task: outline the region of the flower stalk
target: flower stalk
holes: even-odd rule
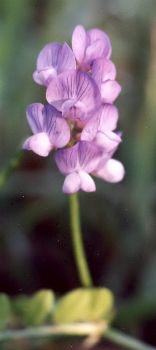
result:
[[[82,237],[80,219],[80,211],[79,206],[78,197],[77,193],[75,193],[69,196],[70,210],[70,217],[71,233],[73,248],[76,264],[79,276],[82,286],[87,287],[92,287],[92,279],[90,274],[84,249]]]

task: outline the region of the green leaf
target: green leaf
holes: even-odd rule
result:
[[[108,320],[112,317],[114,300],[113,295],[109,289],[103,288],[97,288],[87,289],[81,288],[73,291],[67,294],[58,302],[56,306],[53,314],[53,318],[54,322],[59,323],[81,322],[86,321],[93,321]]]
[[[8,296],[2,293],[0,295],[0,329],[4,329],[11,318],[11,307],[10,302]]]
[[[47,319],[49,315],[52,310],[54,303],[54,293],[50,290],[43,290],[36,292],[32,297],[22,296],[19,298],[17,298],[14,305],[15,313],[17,313],[22,322],[27,325],[40,325],[44,323]]]

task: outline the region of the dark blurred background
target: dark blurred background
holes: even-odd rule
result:
[[[45,89],[32,81],[32,73],[35,69],[37,54],[45,44],[51,41],[65,41],[70,42],[72,31],[77,24],[82,24],[87,28],[98,27],[106,31],[111,38],[113,49],[113,61],[117,66],[118,80],[122,86],[122,91],[117,103],[120,113],[119,129],[123,131],[123,142],[115,156],[125,164],[126,174],[123,183],[112,185],[96,180],[97,190],[95,194],[80,194],[83,233],[88,260],[93,277],[96,286],[105,286],[110,288],[116,296],[117,313],[115,323],[120,329],[135,335],[152,344],[156,345],[156,204],[156,31],[156,0],[146,0],[40,0],[0,0],[0,164],[2,171],[20,148],[26,137],[31,133],[26,122],[25,111],[27,104],[45,101]],[[52,156],[45,159],[26,151],[17,168],[0,188],[0,292],[5,292],[10,295],[29,294],[41,288],[51,288],[59,295],[79,286],[79,282],[71,247],[68,205],[68,196],[64,195],[61,190],[63,179],[56,168]]]

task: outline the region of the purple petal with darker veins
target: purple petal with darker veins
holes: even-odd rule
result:
[[[31,129],[34,134],[41,132],[44,130],[44,121],[45,117],[44,112],[44,105],[40,103],[33,103],[27,107],[26,112],[28,122]]]
[[[64,102],[68,101],[76,101],[76,75],[75,71],[70,71],[61,74],[52,80],[47,89],[46,94],[47,101],[54,106],[59,110],[62,111],[62,107]],[[74,99],[75,96],[75,100]]]
[[[98,165],[101,158],[103,152],[102,149],[97,146],[94,143],[82,141],[71,147],[57,151],[55,157],[56,162],[59,169],[63,174],[68,174],[74,172],[78,172],[82,170],[88,173],[92,172],[97,166]]]
[[[71,49],[68,45],[67,43],[62,44],[55,42],[57,43],[50,43],[45,46],[41,51],[38,57],[37,62],[37,70],[34,72],[33,77],[36,82],[40,84],[46,85],[49,84],[50,80],[56,76],[56,75],[61,73],[64,71],[72,69],[76,69],[76,63],[74,55]]]
[[[80,141],[78,144],[78,153],[79,163],[80,165],[79,170],[83,170],[88,173],[92,172],[97,166],[99,163],[103,152],[102,149],[92,142],[90,142]]]
[[[101,101],[100,98],[99,90],[96,85],[92,78],[85,73],[80,71],[69,71],[61,74],[57,77],[52,80],[47,89],[46,97],[49,103],[55,106],[58,110],[63,111],[65,107],[65,111],[67,114],[67,107],[69,103],[69,108],[76,106],[79,110],[82,109],[83,114],[85,110],[86,113],[83,118],[87,117],[89,113],[90,113],[98,107]]]
[[[58,73],[61,73],[65,71],[66,70],[71,70],[76,69],[76,63],[74,55],[72,50],[68,45],[67,43],[64,43],[61,49],[61,51],[58,57],[57,65],[57,69]]]
[[[48,44],[43,48],[38,56],[37,63],[37,70],[40,70],[48,68],[52,68],[56,69],[59,73],[64,72],[62,71],[70,69],[74,69],[76,68],[76,64],[75,60],[74,55],[71,49],[68,45],[67,43],[61,44],[56,42],[54,43],[50,43]]]
[[[76,91],[78,99],[77,103],[83,103],[88,113],[92,111],[96,108],[98,108],[99,105],[101,101],[100,97],[99,90],[93,79],[90,76],[83,72],[78,71],[76,77],[76,85],[77,89]]]
[[[63,174],[68,174],[77,171],[78,167],[79,169],[78,156],[78,143],[72,147],[56,151],[55,158],[56,163],[59,169]]]
[[[51,128],[48,130],[49,138],[51,142],[55,147],[60,148],[66,146],[70,139],[70,129],[67,123],[63,118],[57,117],[53,117],[53,119],[51,123]]]
[[[56,110],[55,108],[50,105],[46,105],[44,110],[45,116],[45,120],[44,127],[46,131],[49,136],[49,138],[54,147],[60,148],[63,147],[69,142],[70,138],[70,129],[66,121],[66,120],[63,119],[61,113]]]
[[[50,105],[48,105],[44,106],[43,104],[39,103],[34,103],[30,105],[29,105],[26,110],[27,119],[33,133],[36,134],[36,133],[44,131],[47,132],[51,129],[51,123],[54,117],[61,117],[61,113],[58,112],[55,108]]]

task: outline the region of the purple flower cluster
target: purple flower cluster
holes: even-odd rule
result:
[[[119,161],[112,158],[113,155],[121,141],[121,133],[116,131],[118,119],[118,110],[113,104],[122,89],[116,79],[116,67],[110,59],[112,49],[109,38],[106,33],[98,29],[93,29],[86,31],[83,26],[79,25],[73,30],[72,41],[72,49],[65,43],[54,42],[46,45],[41,51],[38,56],[36,69],[33,74],[33,78],[35,82],[46,87],[46,97],[48,104],[34,103],[27,107],[27,119],[33,134],[24,143],[23,148],[34,152],[41,156],[47,156],[53,149],[55,152],[55,161],[61,173],[65,175],[65,179],[62,190],[66,193],[72,193],[82,190],[87,192],[91,192],[96,190],[95,184],[90,174],[109,182],[117,182],[121,181],[124,175],[124,167]]]

